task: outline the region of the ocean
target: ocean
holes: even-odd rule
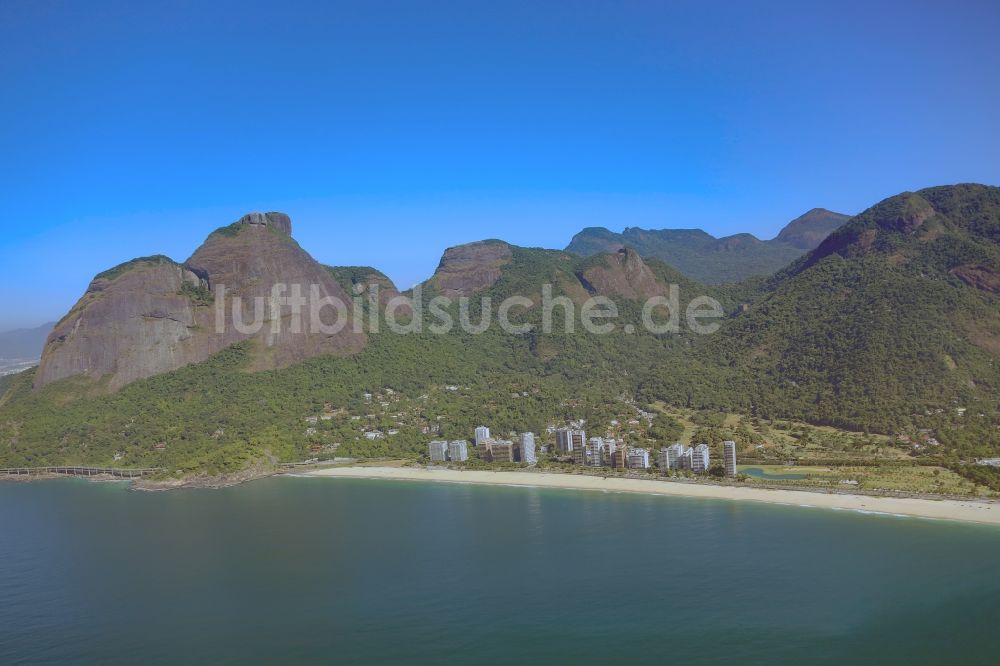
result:
[[[69,480],[0,484],[0,664],[266,663],[405,664],[995,664],[1000,653],[1000,528],[893,516],[725,501],[543,489],[284,476],[220,490],[133,492],[124,484]]]

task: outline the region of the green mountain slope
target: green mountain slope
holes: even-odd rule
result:
[[[825,240],[817,249],[771,279],[762,297],[697,350],[698,362],[728,373],[716,390],[693,381],[687,367],[678,372],[676,363],[666,364],[649,379],[649,391],[667,397],[671,391],[695,391],[708,405],[733,407],[767,416],[787,416],[852,428],[892,432],[914,424],[948,422],[951,440],[989,451],[997,442],[995,422],[1000,392],[1000,278],[1000,188],[964,185],[902,194],[870,208]],[[960,411],[969,416],[948,419]]]

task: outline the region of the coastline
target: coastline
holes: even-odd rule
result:
[[[658,480],[631,479],[543,472],[460,470],[405,467],[337,467],[301,472],[303,476],[317,477],[412,481],[488,485],[525,486],[562,489],[643,494],[765,503],[896,515],[932,519],[1000,525],[1000,503],[996,501],[906,498],[827,493],[799,490],[781,490],[726,486]]]

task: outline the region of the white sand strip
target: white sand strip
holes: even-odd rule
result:
[[[934,500],[917,498],[898,498],[816,492],[796,490],[775,490],[747,487],[720,486],[688,482],[628,479],[557,473],[434,469],[407,467],[359,467],[324,468],[310,472],[309,476],[343,478],[381,479],[495,485],[515,485],[552,488],[663,495],[760,502],[892,514],[937,519],[993,524],[1000,524],[1000,503],[991,501]]]

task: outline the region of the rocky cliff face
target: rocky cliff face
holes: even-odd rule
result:
[[[363,349],[364,339],[348,322],[335,334],[327,334],[312,325],[309,306],[303,304],[298,317],[294,317],[291,303],[275,308],[270,304],[275,285],[286,287],[278,292],[281,298],[292,296],[295,290],[310,301],[332,301],[344,304],[350,310],[351,298],[325,268],[298,246],[288,233],[291,227],[288,216],[268,212],[264,225],[252,214],[240,219],[234,233],[224,231],[214,232],[184,265],[206,279],[215,299],[224,292],[224,303],[214,302],[213,315],[224,312],[224,325],[220,328],[217,321],[211,322],[214,332],[210,339],[209,354],[250,337],[261,342],[252,370],[282,367],[321,354],[351,354]],[[238,324],[254,320],[253,305],[261,302],[267,304],[265,325],[256,334],[246,334]],[[333,327],[337,325],[336,312],[331,306],[320,311],[322,325]]]
[[[291,221],[282,213],[252,213],[213,233],[185,264],[180,265],[165,257],[138,259],[98,275],[72,310],[54,329],[47,342],[35,380],[35,389],[76,374],[105,382],[106,389],[114,391],[132,381],[200,362],[231,344],[252,338],[256,343],[252,370],[282,367],[320,354],[350,354],[362,350],[366,337],[356,332],[348,317],[336,332],[337,316],[332,306],[320,310],[321,327],[314,326],[309,305],[275,301],[271,296],[288,297],[297,289],[310,302],[331,298],[350,307],[350,298],[325,268],[312,259],[290,236]]]
[[[669,289],[659,281],[637,252],[629,248],[624,248],[613,254],[601,255],[598,264],[578,271],[578,277],[590,293],[611,297],[620,297],[635,300],[644,300],[657,295],[665,295]]]
[[[445,296],[452,297],[468,296],[493,286],[501,276],[503,267],[510,263],[512,258],[512,250],[508,244],[500,241],[481,241],[447,249],[443,255],[438,268],[430,282]]]
[[[519,247],[496,241],[484,241],[447,249],[434,276],[424,285],[451,298],[483,294],[500,300],[513,295],[524,296],[540,304],[544,285],[550,285],[554,295],[568,296],[573,302],[582,303],[594,295],[639,300],[669,293],[668,285],[643,259],[634,249],[626,248],[582,258],[563,251]]]
[[[192,354],[192,331],[197,325],[196,304],[182,292],[188,287],[193,291],[204,284],[193,272],[164,257],[135,260],[95,277],[84,295],[67,316],[59,322],[48,338],[35,379],[36,388],[72,375],[84,375],[96,380],[107,377],[109,390],[114,390],[136,379],[167,371],[183,365]]]

